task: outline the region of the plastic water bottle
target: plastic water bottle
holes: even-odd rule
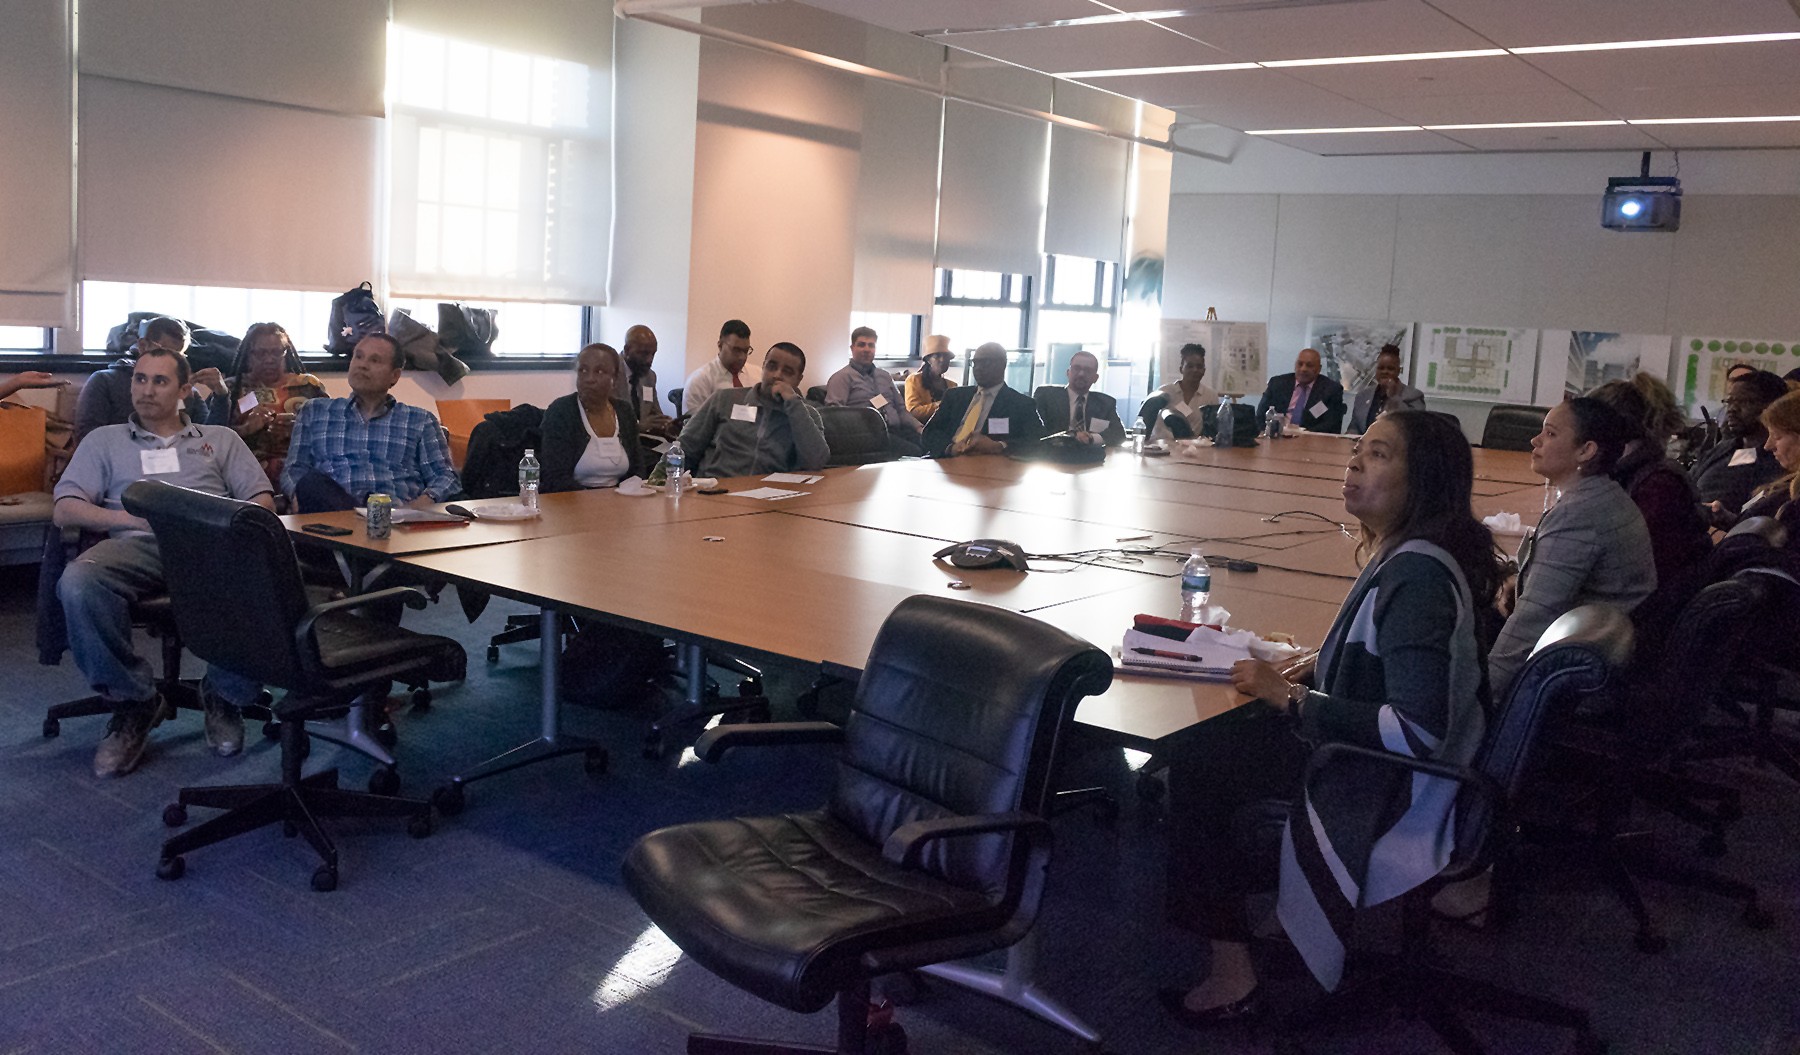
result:
[[[1182,602],[1181,618],[1186,621],[1198,621],[1210,601],[1211,574],[1209,565],[1205,558],[1201,547],[1195,546],[1183,568],[1180,581]]]
[[[527,510],[533,513],[537,513],[540,484],[540,466],[533,449],[527,449],[519,465],[519,494],[521,502]]]
[[[1274,440],[1281,438],[1283,425],[1282,414],[1277,408],[1271,406],[1266,413],[1264,425],[1265,433],[1269,439]]]
[[[678,497],[685,485],[685,451],[678,440],[673,440],[665,451],[664,458],[666,473],[665,494],[671,497]]]
[[[1230,395],[1222,395],[1217,409],[1214,446],[1223,448],[1235,446],[1235,399]]]

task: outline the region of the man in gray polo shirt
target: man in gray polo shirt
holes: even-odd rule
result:
[[[888,429],[890,451],[897,457],[916,457],[922,453],[918,442],[924,425],[908,411],[889,373],[875,365],[878,335],[871,327],[864,326],[853,329],[849,363],[831,376],[826,383],[825,403],[831,406],[871,407],[881,414]]]
[[[159,347],[142,349],[130,379],[133,411],[128,422],[96,428],[81,444],[55,489],[54,524],[109,535],[68,564],[56,587],[66,615],[71,653],[97,694],[114,704],[115,712],[93,761],[96,777],[128,774],[142,759],[149,730],[167,716],[167,705],[156,692],[151,666],[134,652],[129,608],[134,600],[160,591],[164,581],[161,559],[147,523],[123,510],[121,496],[130,484],[146,477],[274,508],[270,483],[242,439],[230,427],[192,424],[181,407],[192,373],[183,353]],[[236,754],[244,742],[240,707],[260,692],[260,686],[226,670],[209,669],[203,690],[207,741],[220,756]]]

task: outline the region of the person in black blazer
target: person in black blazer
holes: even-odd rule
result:
[[[1000,344],[991,342],[979,346],[970,358],[974,384],[949,390],[921,435],[921,444],[927,457],[947,457],[965,453],[992,454],[1013,452],[1036,443],[1045,432],[1033,399],[1005,385],[1006,353]],[[981,400],[972,429],[963,428],[976,400]]]
[[[1270,380],[1258,406],[1257,415],[1259,422],[1266,419],[1267,410],[1272,406],[1280,413],[1288,414],[1297,386],[1307,390],[1299,415],[1290,415],[1290,422],[1306,430],[1333,433],[1341,432],[1345,414],[1344,391],[1337,381],[1321,375],[1321,357],[1315,349],[1305,347],[1297,356],[1294,372],[1276,376]]]
[[[1084,443],[1112,446],[1124,441],[1125,432],[1113,397],[1105,393],[1091,390],[1099,375],[1098,357],[1084,351],[1072,355],[1066,374],[1068,386],[1040,386],[1034,393],[1034,401],[1046,435],[1068,432]],[[1076,406],[1082,407],[1081,420],[1072,421],[1071,416]],[[1104,423],[1100,430],[1091,429],[1094,423]]]
[[[591,487],[612,486],[625,476],[645,476],[644,454],[639,439],[636,413],[630,401],[614,397],[615,378],[623,371],[621,356],[608,345],[596,343],[583,348],[577,358],[576,391],[550,402],[541,421],[540,489],[545,494]]]

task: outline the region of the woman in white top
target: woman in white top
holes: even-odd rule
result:
[[[548,493],[586,488],[613,487],[624,477],[644,475],[643,457],[634,410],[628,401],[612,398],[615,379],[623,367],[619,354],[607,344],[595,343],[583,348],[578,356],[575,377],[576,391],[552,402],[545,411],[541,426],[541,491]]]
[[[1199,437],[1202,432],[1202,414],[1204,409],[1217,403],[1220,395],[1204,383],[1206,368],[1206,350],[1200,343],[1188,343],[1180,351],[1180,374],[1178,379],[1163,386],[1141,405],[1140,416],[1150,426],[1149,439],[1165,441],[1174,438]],[[1164,411],[1171,412],[1186,421],[1189,429],[1188,437],[1174,437],[1163,419]]]

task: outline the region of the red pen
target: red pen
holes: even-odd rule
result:
[[[1155,657],[1195,662],[1203,662],[1202,657],[1170,651],[1138,647],[1132,647],[1131,652]]]

